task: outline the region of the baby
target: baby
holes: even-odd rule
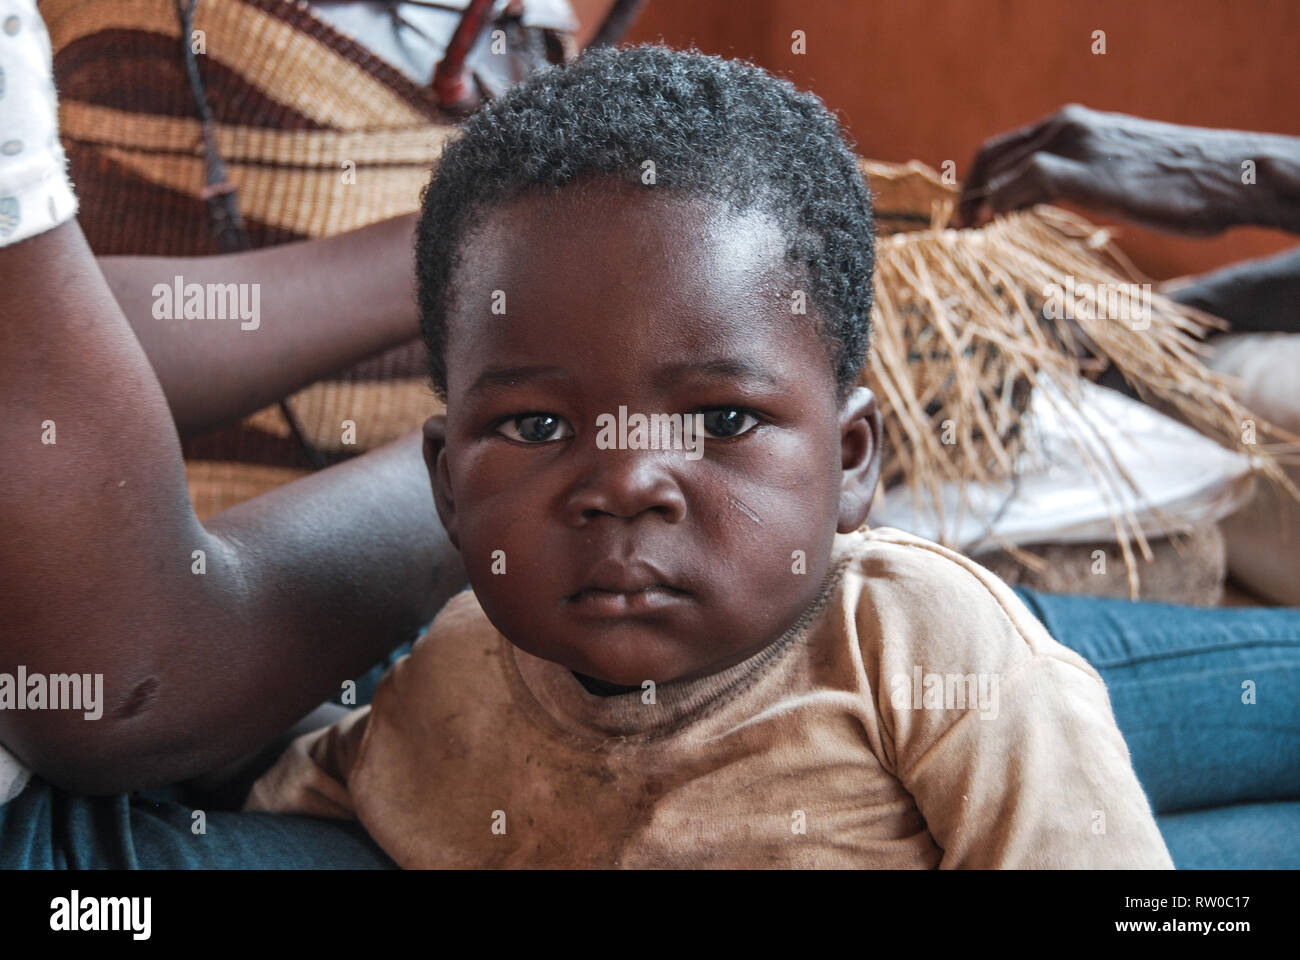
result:
[[[425,425],[425,453],[439,517],[464,559],[470,583],[380,684],[372,705],[299,740],[254,787],[247,808],[355,818],[405,867],[1171,867],[1097,672],[1051,637],[1003,583],[964,557],[906,533],[864,527],[878,477],[882,429],[874,396],[857,384],[869,343],[873,250],[870,199],[836,123],[817,99],[747,64],[656,47],[596,51],[524,83],[471,118],[445,153],[424,198],[417,250],[420,301],[434,384],[448,411]]]

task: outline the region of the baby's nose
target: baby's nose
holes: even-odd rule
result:
[[[670,458],[682,455],[674,451],[593,449],[587,456],[582,476],[574,483],[566,501],[566,513],[571,525],[582,526],[601,515],[632,519],[647,513],[659,514],[666,522],[679,523],[685,518],[687,510],[685,495],[671,469]]]

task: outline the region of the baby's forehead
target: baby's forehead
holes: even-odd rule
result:
[[[531,189],[508,201],[477,210],[464,234],[457,262],[462,269],[458,281],[471,280],[474,268],[492,252],[524,242],[532,254],[541,259],[553,258],[567,247],[597,251],[617,248],[648,262],[658,255],[684,255],[702,248],[713,249],[715,264],[728,255],[738,267],[774,274],[788,269],[789,233],[778,214],[768,205],[737,206],[705,193],[655,191],[608,178],[593,182],[580,182],[558,189]]]
[[[448,320],[480,316],[485,296],[491,298],[494,315],[507,315],[512,309],[536,308],[549,300],[590,309],[589,320],[599,322],[601,304],[640,312],[685,311],[708,323],[706,308],[726,296],[741,306],[754,298],[788,302],[790,316],[807,316],[806,269],[791,264],[786,232],[773,215],[760,208],[737,210],[711,197],[665,194],[618,185],[610,187],[531,192],[501,207],[484,211],[467,233],[450,286]]]
[[[761,209],[736,210],[713,198],[660,193],[621,183],[530,193],[479,218],[453,278],[446,344],[450,377],[511,357],[514,364],[559,353],[572,373],[617,367],[623,375],[649,378],[688,359],[728,362],[740,355],[763,358],[784,355],[787,377],[796,359],[809,354],[797,345],[815,342],[819,375],[828,361],[817,314],[798,271],[790,269],[785,233],[772,215]]]

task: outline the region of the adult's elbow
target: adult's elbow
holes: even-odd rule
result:
[[[126,738],[115,735],[112,722],[88,720],[78,713],[75,718],[55,715],[50,711],[7,717],[0,730],[0,740],[11,754],[34,775],[56,787],[77,795],[101,795],[134,791],[165,782],[166,776],[150,776],[150,770],[159,771],[158,758],[123,744]]]

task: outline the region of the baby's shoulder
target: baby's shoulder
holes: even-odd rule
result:
[[[915,662],[932,661],[975,665],[996,661],[1002,668],[1043,655],[1084,664],[1081,658],[1055,641],[1005,582],[967,557],[932,541],[895,529],[884,527],[837,536],[836,550],[844,566],[841,588],[844,615],[851,620],[864,655],[910,656]]]
[[[473,591],[466,588],[447,602],[425,632],[413,645],[410,654],[399,661],[391,672],[404,675],[414,681],[420,677],[445,677],[462,669],[478,673],[490,659],[499,658],[504,640],[487,617]]]
[[[931,540],[890,527],[862,528],[852,534],[836,536],[836,554],[848,560],[848,572],[870,579],[874,587],[881,590],[942,588],[949,589],[972,589],[979,593],[994,593],[999,585],[1010,591],[1000,579],[964,555]]]

